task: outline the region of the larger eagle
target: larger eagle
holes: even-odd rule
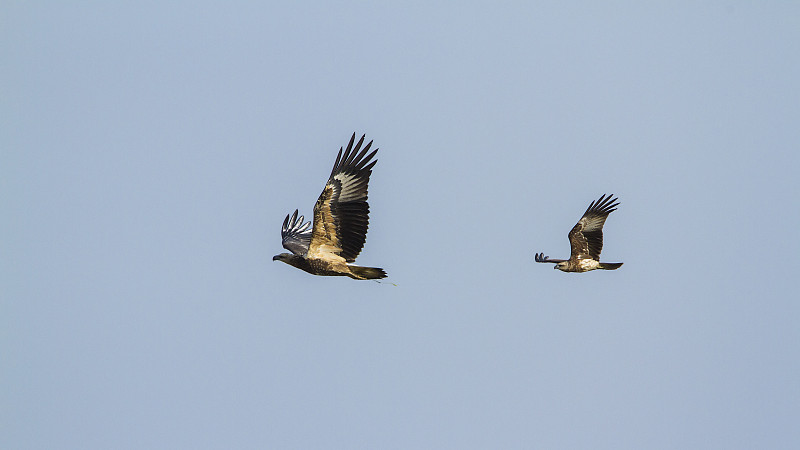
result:
[[[615,210],[619,203],[611,194],[607,197],[604,195],[591,203],[581,218],[568,234],[571,247],[570,260],[552,259],[542,253],[535,254],[535,261],[542,263],[556,263],[554,268],[566,272],[585,272],[598,269],[614,270],[620,267],[623,263],[603,263],[599,260],[603,245],[603,237],[602,228],[609,214]]]
[[[382,268],[365,267],[353,265],[365,243],[369,220],[368,189],[369,177],[377,160],[370,162],[379,149],[367,154],[373,144],[371,140],[362,150],[364,135],[354,147],[355,136],[354,132],[345,151],[340,149],[328,180],[314,207],[313,214],[313,228],[310,222],[303,223],[304,216],[298,217],[298,210],[285,218],[281,229],[282,246],[292,253],[280,253],[273,257],[273,261],[281,261],[315,275],[330,276],[346,276],[358,280],[386,278],[386,273]]]

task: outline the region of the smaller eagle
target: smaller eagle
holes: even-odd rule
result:
[[[568,234],[571,247],[570,260],[550,259],[542,253],[535,254],[535,261],[542,263],[555,263],[555,268],[565,272],[585,272],[597,269],[614,270],[620,267],[624,263],[603,263],[599,260],[603,245],[603,237],[602,228],[609,214],[614,211],[619,204],[616,197],[612,199],[612,195],[607,196],[603,195],[598,200],[591,203],[581,218]]]
[[[370,162],[379,149],[367,154],[372,144],[371,140],[362,150],[364,135],[353,148],[355,137],[354,132],[345,151],[340,149],[329,178],[314,207],[313,222],[304,222],[304,216],[298,216],[298,210],[285,218],[281,230],[282,246],[292,253],[280,253],[273,257],[273,261],[281,261],[315,275],[330,276],[347,276],[354,279],[381,279],[387,276],[384,269],[352,265],[365,243],[369,220],[368,187],[369,177],[377,160]]]

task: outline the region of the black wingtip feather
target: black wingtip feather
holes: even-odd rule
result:
[[[364,171],[369,171],[378,160],[371,161],[379,149],[376,149],[367,155],[367,153],[371,148],[373,141],[369,141],[363,149],[361,148],[365,139],[365,135],[363,135],[354,147],[355,137],[356,136],[354,132],[346,149],[341,147],[331,171],[329,178],[340,172],[345,171],[349,173],[354,173]]]
[[[592,201],[587,209],[584,214],[585,215],[591,212],[599,214],[603,214],[607,215],[616,210],[617,206],[619,206],[618,198],[614,198],[614,194],[603,194],[598,200]]]

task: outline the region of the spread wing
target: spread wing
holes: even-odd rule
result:
[[[557,259],[552,259],[542,253],[536,253],[535,256],[535,261],[539,263],[557,263],[564,262],[567,260]]]
[[[597,200],[592,202],[585,212],[583,216],[568,234],[571,246],[571,254],[570,259],[590,259],[598,260],[603,246],[603,239],[602,228],[609,214],[614,211],[619,204],[616,197],[612,199],[613,195],[606,196],[604,195]]]
[[[302,215],[298,217],[298,209],[291,216],[287,214],[282,226],[281,232],[282,242],[282,246],[296,255],[305,255],[308,250],[312,233],[310,229],[312,223],[308,222],[303,223],[304,219]]]
[[[364,245],[368,228],[369,215],[369,206],[367,200],[369,179],[372,167],[376,164],[377,160],[370,162],[377,150],[367,154],[372,144],[372,140],[362,149],[364,135],[353,148],[355,137],[354,133],[344,153],[340,150],[328,181],[315,205],[312,235],[307,257],[354,262]]]

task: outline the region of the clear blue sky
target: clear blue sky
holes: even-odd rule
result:
[[[438,2],[271,2],[32,2],[10,1],[0,5],[0,123],[0,343],[0,447],[10,449],[242,448],[453,449],[488,448],[707,449],[800,448],[800,308],[797,294],[800,169],[800,2]],[[381,147],[370,186],[371,226],[359,263],[386,268],[393,285],[314,276],[270,259],[280,251],[280,222],[296,208],[309,217],[339,149],[355,131]],[[618,271],[565,274],[533,261],[534,251],[567,258],[567,233],[592,200],[604,193],[618,194],[622,205],[606,221],[603,260],[625,262]]]

